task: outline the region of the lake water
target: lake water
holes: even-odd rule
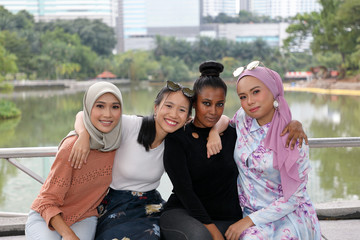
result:
[[[19,119],[0,121],[0,148],[17,147],[27,147],[56,146],[63,137],[73,128],[74,116],[82,107],[83,90],[74,91],[59,89],[54,90],[28,91],[17,91],[0,97],[14,101],[23,113]],[[293,113],[293,118],[302,122],[303,126],[309,137],[313,138],[332,137],[360,137],[360,96],[352,96],[323,95],[319,94],[299,92],[286,92],[285,96]],[[308,191],[314,203],[331,201],[336,199],[353,200],[360,200],[360,148],[330,148],[328,149],[310,149],[310,155],[312,170],[309,177]],[[40,189],[40,184],[10,164],[5,159],[0,159],[0,211],[21,212],[28,212],[30,206]],[[123,93],[124,107],[124,113],[146,115],[152,113],[153,103],[157,91],[161,88],[162,84],[153,84],[141,87],[119,86]],[[40,175],[46,178],[53,160],[52,158],[34,158],[32,159],[19,159],[20,162]],[[228,92],[225,113],[231,117],[240,106],[234,84],[230,82]],[[163,178],[159,189],[165,199],[169,196],[171,189],[171,184],[165,174]]]

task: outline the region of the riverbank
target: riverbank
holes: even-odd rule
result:
[[[300,80],[302,81],[295,81],[284,83],[284,91],[309,92],[322,94],[339,95],[349,95],[360,96],[360,76],[351,78],[342,80],[330,79],[314,79],[310,81]]]
[[[98,81],[106,81],[111,82],[111,83],[120,85],[121,84],[130,84],[130,80],[128,79],[95,79],[83,81],[78,81],[70,79],[69,80],[63,79],[65,80],[25,80],[17,81],[17,80],[9,82],[14,88],[14,90],[34,89],[55,88],[60,89],[64,88],[77,89],[85,89],[87,88],[95,82]]]
[[[360,96],[360,75],[355,77],[346,79],[339,80],[335,79],[314,79],[310,81],[304,81],[306,80],[298,81],[293,81],[289,83],[284,83],[284,87],[286,91],[302,91],[318,93],[324,94],[347,95],[355,95]]]

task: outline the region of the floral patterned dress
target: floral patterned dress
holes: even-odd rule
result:
[[[283,195],[279,171],[273,168],[273,151],[264,147],[264,140],[270,125],[270,123],[263,126],[259,126],[256,120],[251,118],[245,114],[244,110],[240,108],[232,120],[232,124],[236,125],[237,135],[238,136],[234,153],[234,158],[239,169],[238,186],[239,198],[240,204],[243,208],[244,217],[249,216],[255,225],[249,228],[242,233],[240,239],[275,239],[279,240],[292,239],[302,239],[306,240],[315,239],[321,239],[320,225],[313,205],[306,190],[306,184],[308,179],[307,175],[310,170],[310,166],[308,156],[308,146],[306,145],[299,147],[300,157],[297,161],[299,168],[299,175],[303,182],[292,196],[286,201]]]

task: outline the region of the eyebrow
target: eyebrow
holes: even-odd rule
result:
[[[165,104],[166,103],[174,105],[176,104],[172,102],[173,101],[167,100],[163,103]],[[188,109],[190,107],[180,105],[180,107]]]
[[[256,86],[250,89],[250,91],[252,91],[257,88],[262,88],[260,86]],[[242,94],[246,94],[241,92],[237,94],[239,95],[238,96]]]
[[[105,104],[107,102],[101,101],[97,101],[94,103],[100,103]],[[119,104],[120,106],[120,102],[114,102],[111,104]]]
[[[204,98],[203,97],[202,101],[206,100],[204,101],[209,101],[213,102],[213,100],[212,99]],[[216,101],[219,102],[225,102],[226,100],[227,99],[223,99],[223,100]]]

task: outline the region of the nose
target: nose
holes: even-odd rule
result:
[[[174,107],[172,108],[171,108],[169,116],[173,118],[176,118],[178,115],[178,110]]]
[[[111,108],[109,107],[107,107],[105,108],[103,113],[104,117],[111,117]]]
[[[212,105],[209,110],[209,113],[214,115],[215,113],[216,115],[216,106],[214,105]]]
[[[253,100],[252,96],[248,96],[247,99],[247,103],[248,105],[252,105],[254,102],[254,98]]]

